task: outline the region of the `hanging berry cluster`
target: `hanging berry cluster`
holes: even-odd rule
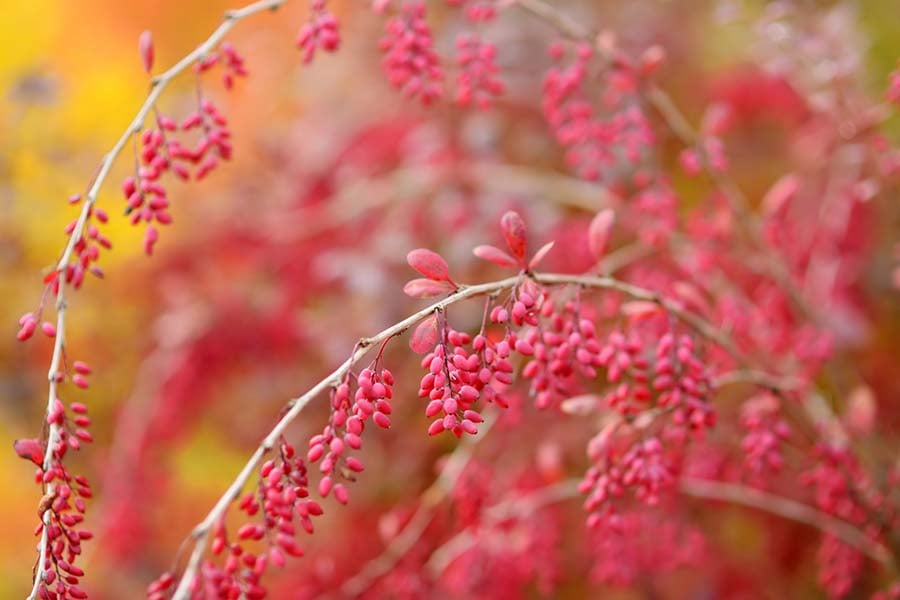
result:
[[[397,15],[389,19],[385,26],[385,32],[380,45],[384,55],[382,63],[390,84],[401,91],[406,98],[418,98],[423,105],[429,105],[442,97],[444,73],[437,54],[433,47],[434,43],[430,27],[425,19],[426,11],[425,3],[420,0],[403,3]]]
[[[149,255],[160,237],[156,225],[168,225],[172,223],[167,189],[163,183],[163,176],[170,172],[182,180],[202,180],[224,160],[229,160],[232,154],[231,135],[227,120],[211,99],[203,97],[199,77],[221,63],[223,70],[223,86],[230,91],[236,78],[248,75],[243,59],[231,43],[221,44],[220,50],[210,52],[193,66],[197,79],[197,109],[184,117],[180,123],[162,113],[155,107],[156,127],[147,129],[140,135],[141,151],[135,162],[135,173],[123,182],[122,191],[127,203],[125,211],[132,225],[145,224],[144,250]],[[199,137],[192,147],[185,144],[178,136],[184,136],[197,131]]]
[[[230,543],[225,524],[221,521],[215,525],[211,553],[215,556],[225,556],[221,566],[212,560],[205,561],[200,570],[200,576],[194,580],[190,588],[191,598],[231,598],[244,597],[254,599],[264,598],[267,592],[260,580],[271,565],[280,569],[286,565],[286,556],[303,557],[303,552],[296,542],[297,525],[310,535],[314,531],[312,517],[324,514],[321,506],[314,500],[309,498],[307,468],[302,458],[297,456],[293,446],[282,439],[277,450],[277,457],[264,462],[259,471],[259,478],[255,491],[245,494],[238,504],[239,508],[251,519],[261,512],[261,523],[247,522],[239,527],[233,540]],[[149,600],[162,600],[169,597],[175,578],[171,572],[166,572],[148,587],[147,596]]]
[[[586,43],[577,45],[571,65],[550,68],[544,80],[543,107],[546,118],[558,141],[566,150],[566,163],[580,176],[589,180],[603,179],[620,163],[637,164],[655,139],[642,109],[635,96],[640,78],[640,72],[620,61],[606,68],[607,86],[603,103],[608,115],[599,115],[589,95],[590,81],[594,75],[591,70],[597,63],[594,49]],[[550,48],[550,56],[558,63],[563,63],[567,54],[565,45],[557,44]]]
[[[317,51],[334,52],[340,47],[339,20],[327,9],[325,0],[313,0],[311,4],[311,13],[309,19],[300,29],[297,36],[296,44],[301,51],[303,62],[307,64],[311,63]]]
[[[360,459],[350,455],[350,451],[362,449],[362,436],[366,422],[370,417],[377,426],[386,429],[390,428],[391,401],[394,378],[390,371],[380,367],[381,354],[369,368],[363,370],[356,379],[357,389],[351,402],[351,389],[350,372],[331,394],[331,418],[321,434],[314,436],[309,443],[308,460],[312,463],[320,463],[319,467],[322,474],[318,487],[319,494],[324,498],[333,491],[336,500],[342,504],[347,504],[350,492],[342,481],[355,482],[355,474],[362,472],[365,467]]]
[[[102,250],[111,249],[112,244],[99,228],[110,220],[106,211],[94,205],[101,180],[94,182],[85,200],[80,193],[69,197],[69,205],[82,205],[81,215],[63,228],[69,243],[58,265],[44,279],[46,288],[38,310],[23,315],[17,337],[20,341],[29,340],[38,329],[55,343],[45,439],[16,440],[16,453],[39,466],[36,480],[45,492],[38,512],[41,522],[35,532],[40,539],[34,594],[41,599],[86,598],[87,594],[78,585],[83,570],[74,564],[81,552],[81,541],[91,539],[91,531],[76,528],[83,521],[87,500],[93,495],[86,477],[71,474],[63,462],[67,451],[78,451],[82,444],[92,441],[86,404],[78,402],[64,403],[57,395],[63,383],[68,382],[78,388],[87,389],[91,368],[82,361],[67,362],[65,333],[61,328],[66,307],[62,287],[80,289],[87,273],[102,278],[103,272],[98,263]],[[195,61],[194,66],[198,79],[198,110],[186,117],[180,125],[153,106],[157,126],[130,134],[134,141],[135,162],[134,173],[123,181],[122,191],[126,201],[125,213],[133,224],[146,223],[144,249],[150,255],[158,239],[157,225],[169,225],[172,221],[164,176],[170,171],[183,180],[204,178],[221,160],[230,158],[232,150],[227,121],[211,100],[203,98],[199,86],[199,75],[221,63],[223,70],[223,84],[230,90],[235,78],[248,75],[243,59],[231,44],[226,42]],[[139,50],[143,66],[148,73],[152,72],[155,52],[150,32],[144,32],[139,38]],[[58,326],[41,319],[47,297],[57,297]],[[175,136],[195,129],[201,132],[195,147],[188,148]],[[101,172],[104,177],[115,155],[111,154]]]
[[[42,551],[39,558],[44,576],[37,586],[37,596],[43,600],[54,600],[58,598],[87,598],[87,594],[78,586],[84,571],[74,564],[82,553],[81,542],[92,539],[94,533],[81,527],[86,509],[86,501],[93,496],[87,477],[72,474],[63,462],[67,452],[80,450],[82,443],[93,442],[93,437],[87,429],[91,423],[86,406],[79,402],[70,402],[67,407],[59,398],[54,398],[46,420],[50,430],[47,451],[40,439],[19,439],[13,444],[18,456],[31,460],[38,466],[34,480],[43,487],[44,493],[37,511],[41,520],[34,533],[42,539]],[[70,374],[58,373],[53,374],[52,394],[56,393],[60,384],[67,380],[83,390],[88,387],[87,377],[91,372],[90,366],[80,361],[73,361]]]

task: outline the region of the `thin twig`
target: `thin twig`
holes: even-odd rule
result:
[[[132,121],[109,152],[103,158],[96,175],[85,196],[81,211],[64,249],[54,268],[58,287],[56,304],[57,314],[56,337],[48,375],[49,385],[47,416],[53,412],[57,397],[58,379],[65,349],[65,303],[66,271],[76,246],[83,237],[85,224],[114,163],[132,137],[140,132],[147,117],[162,93],[171,81],[212,50],[239,21],[262,11],[276,9],[287,0],[260,0],[237,10],[227,12],[221,25],[201,44],[164,73],[153,78],[148,95]],[[26,600],[33,600],[38,597],[39,589],[45,577],[49,548],[49,528],[52,512],[49,506],[40,517],[44,525],[38,547],[38,562],[34,570],[33,587]],[[47,445],[43,466],[44,472],[48,472],[56,459],[54,448],[59,443],[60,427],[54,422],[48,426]],[[53,494],[54,487],[52,482],[47,484],[44,495]]]
[[[801,378],[789,376],[774,376],[766,372],[752,369],[740,369],[723,373],[713,378],[712,384],[715,389],[729,385],[745,383],[757,385],[767,389],[786,391],[800,391],[809,385],[809,382]]]
[[[704,337],[714,342],[729,353],[736,359],[741,360],[744,356],[731,339],[711,323],[694,313],[687,311],[680,303],[665,297],[658,293],[626,283],[610,277],[602,277],[550,274],[535,274],[534,279],[540,283],[555,284],[574,284],[592,288],[615,290],[634,299],[655,303],[680,320],[693,328]]]
[[[700,499],[725,502],[756,509],[790,520],[807,525],[838,538],[877,562],[886,565],[893,565],[891,556],[885,547],[872,539],[855,526],[805,504],[771,493],[738,484],[694,478],[681,478],[678,490],[683,495]],[[510,518],[525,516],[544,506],[567,500],[578,496],[579,479],[570,479],[534,491],[525,495],[499,502],[485,511],[485,523],[495,522]],[[434,551],[425,566],[425,571],[437,578],[454,559],[478,543],[478,536],[469,529],[465,529],[451,538]]]
[[[874,560],[886,566],[894,563],[889,551],[881,544],[873,540],[851,523],[839,519],[805,504],[761,490],[732,483],[694,478],[682,478],[680,484],[680,492],[686,495],[699,498],[722,501],[754,508],[811,526],[836,537],[859,550]]]
[[[47,415],[54,414],[57,400],[58,376],[65,349],[65,318],[66,310],[65,289],[61,280],[56,302],[57,315],[56,334],[50,368],[48,372],[49,390],[46,411]],[[33,588],[27,598],[33,600],[37,598],[40,586],[44,579],[50,546],[49,533],[50,524],[53,512],[49,504],[39,517],[43,523],[41,535],[37,550],[39,554],[34,572]],[[45,474],[52,469],[55,460],[60,460],[56,453],[55,448],[60,441],[60,431],[58,420],[54,419],[49,425],[46,449],[42,469]],[[50,481],[43,491],[45,497],[54,495],[56,486]]]
[[[493,523],[511,518],[524,517],[533,513],[540,508],[573,498],[578,496],[579,479],[569,479],[536,489],[527,493],[500,502],[485,510],[479,526],[486,527]],[[433,552],[423,570],[435,578],[445,571],[452,561],[473,546],[479,539],[468,527],[452,537]]]
[[[456,484],[472,457],[475,445],[483,439],[496,420],[492,419],[485,422],[481,427],[478,436],[469,437],[452,452],[437,479],[421,494],[421,500],[415,512],[401,532],[388,543],[383,552],[368,562],[352,577],[346,580],[340,589],[342,595],[349,597],[357,597],[370,587],[375,581],[389,572],[418,541],[433,518],[433,509],[444,500]]]

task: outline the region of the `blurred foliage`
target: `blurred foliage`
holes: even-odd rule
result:
[[[143,29],[153,30],[158,65],[170,65],[208,35],[231,2],[167,0],[0,0],[0,305],[4,316],[0,346],[0,428],[7,449],[14,438],[32,436],[43,415],[48,348],[14,343],[15,319],[33,306],[41,291],[40,278],[64,246],[63,228],[77,213],[64,199],[85,189],[99,160],[129,122],[144,96],[148,85],[139,63],[136,40]],[[344,49],[303,71],[292,41],[304,10],[292,2],[275,16],[264,15],[238,27],[232,40],[245,54],[252,74],[233,95],[219,95],[235,130],[236,158],[204,183],[173,187],[175,226],[163,232],[162,253],[206,237],[214,226],[255,212],[276,211],[305,190],[294,187],[333,160],[341,177],[336,151],[357,127],[417,113],[388,92],[377,71],[376,28],[363,17],[350,20]],[[89,590],[108,580],[110,590],[138,589],[152,578],[196,520],[227,485],[281,402],[317,379],[359,337],[411,305],[386,287],[375,269],[370,281],[357,283],[370,302],[386,303],[365,316],[366,301],[324,289],[295,310],[322,319],[326,351],[302,357],[305,362],[273,362],[266,352],[252,350],[208,395],[217,396],[202,424],[189,431],[166,462],[170,478],[153,513],[160,537],[144,565],[119,571],[101,557],[87,565]],[[178,286],[157,274],[140,251],[141,232],[114,218],[107,230],[115,249],[104,258],[107,281],[90,283],[72,298],[71,344],[99,370],[90,393],[96,443],[80,460],[97,483],[110,453],[119,406],[131,395],[145,356],[159,342],[161,297],[203,304],[203,298],[179,298]],[[741,60],[751,34],[740,18],[721,25],[715,15],[740,4],[747,15],[761,12],[765,2],[647,1],[643,7],[672,39],[673,67],[665,82],[698,118],[703,90],[696,85]],[[30,550],[38,495],[31,466],[7,451],[0,452],[0,479],[5,515],[0,521],[0,598],[24,597],[33,560]],[[855,2],[864,37],[868,40],[866,86],[879,91],[900,54],[900,25],[896,0]],[[763,546],[749,522],[739,510],[721,517],[720,535],[747,559]],[[243,291],[262,304],[268,303],[266,269],[234,255],[229,272],[258,272],[255,288]],[[186,75],[163,97],[163,108],[175,111],[191,102],[193,79]],[[117,183],[129,170],[130,155],[125,154],[102,194],[101,205],[119,206]],[[780,165],[761,164],[748,186],[762,192]],[[381,250],[397,266],[410,243],[382,239]],[[439,447],[419,439],[388,443],[434,456]],[[225,295],[229,286],[213,273],[203,274],[205,292]],[[102,490],[88,521],[96,526],[105,500]],[[812,572],[806,572],[797,584],[798,596],[807,593]],[[402,493],[374,486],[372,492],[395,498]],[[332,129],[307,125],[324,115]],[[516,121],[501,123],[515,140]],[[348,1],[338,12],[350,15],[357,7]],[[529,152],[529,145],[510,141],[516,152]],[[331,514],[320,528],[339,528]],[[94,542],[88,552],[103,554],[103,543]],[[372,471],[379,472],[377,453],[371,452]],[[679,180],[685,192],[701,184]],[[417,472],[414,481],[427,481],[428,473]],[[899,130],[896,117],[891,124],[895,140]],[[619,11],[619,3],[608,3],[607,11]],[[467,239],[452,246],[463,253]],[[335,319],[336,306],[349,313]],[[341,271],[339,254],[331,262]],[[344,323],[344,331],[327,334]]]

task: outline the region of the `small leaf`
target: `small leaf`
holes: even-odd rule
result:
[[[873,430],[877,415],[877,405],[873,390],[868,386],[863,384],[856,387],[851,391],[847,401],[846,411],[842,418],[848,429],[853,433],[860,436],[870,434]]]
[[[30,460],[35,464],[39,466],[43,466],[44,456],[44,451],[42,445],[38,439],[19,439],[14,441],[13,447],[19,457]]]
[[[528,268],[533,269],[538,265],[554,246],[555,242],[551,241],[546,244],[537,251],[529,263]]]
[[[419,278],[408,281],[403,289],[404,293],[415,298],[426,298],[433,297],[445,294],[453,289],[447,282],[437,281],[429,279]]]
[[[601,259],[606,251],[615,217],[615,213],[610,209],[604,209],[597,213],[590,224],[588,232],[588,241],[591,254],[597,260]]]
[[[563,400],[560,405],[560,409],[566,414],[583,416],[595,412],[601,404],[602,399],[600,396],[592,394],[583,394]]]
[[[139,50],[145,71],[149,73],[151,72],[154,60],[154,49],[151,32],[149,30],[145,30],[139,37]]]
[[[613,435],[618,426],[616,422],[610,421],[596,434],[590,439],[587,445],[587,451],[589,457],[596,458],[603,455],[612,444]]]
[[[630,318],[637,319],[649,317],[662,312],[662,308],[659,304],[649,301],[637,300],[624,303],[620,310],[623,315]]]
[[[517,261],[504,251],[494,246],[488,245],[480,245],[473,249],[473,254],[477,257],[503,267],[514,267],[518,265]]]
[[[800,178],[795,174],[791,173],[784,176],[775,183],[764,196],[762,202],[762,211],[764,215],[770,216],[776,213],[784,206],[796,196],[800,186]]]
[[[526,251],[526,229],[525,224],[520,215],[512,210],[503,215],[501,222],[501,227],[507,244],[513,256],[517,258],[520,262],[524,262]]]
[[[410,266],[428,279],[436,281],[450,281],[449,274],[449,269],[445,260],[438,254],[428,249],[420,248],[412,251],[408,253],[407,260]]]
[[[712,308],[709,303],[695,286],[687,282],[681,281],[676,281],[673,285],[673,291],[685,305],[687,307],[707,316],[712,314]]]
[[[437,315],[432,315],[417,326],[412,335],[410,341],[410,347],[416,354],[424,354],[432,350],[437,342],[438,336],[437,319]]]
[[[705,136],[720,136],[725,133],[732,123],[734,119],[734,112],[730,105],[722,103],[714,103],[708,107],[703,116],[702,121],[701,130]]]

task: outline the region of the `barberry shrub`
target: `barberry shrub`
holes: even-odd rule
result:
[[[371,597],[588,597],[618,586],[655,596],[801,596],[900,598],[896,383],[888,366],[900,347],[896,330],[896,191],[900,154],[890,126],[900,100],[900,70],[877,84],[861,80],[853,15],[844,8],[776,5],[744,15],[759,46],[718,75],[703,72],[690,40],[673,39],[667,27],[703,19],[671,7],[656,14],[545,0],[374,0],[367,9],[328,1],[261,0],[226,13],[220,26],[183,59],[160,71],[153,34],[140,34],[134,64],[149,76],[148,97],[82,192],[66,199],[74,212],[37,304],[18,320],[18,341],[47,344],[50,363],[42,421],[12,449],[36,470],[36,546],[29,598],[146,597],[151,599]],[[374,111],[350,129],[326,93],[323,112],[296,123],[301,135],[280,131],[275,170],[228,164],[244,147],[229,118],[230,97],[255,83],[253,57],[232,29],[274,11],[270,19],[296,19],[293,60],[311,87],[354,73],[340,85]],[[73,455],[90,454],[92,385],[109,374],[66,326],[79,315],[81,290],[91,278],[102,279],[115,218],[140,228],[147,262],[114,272],[98,289],[140,286],[139,306],[157,322],[131,396],[107,415],[113,440],[95,467]],[[289,174],[291,191],[269,201],[257,183],[223,194],[220,218],[181,201],[233,168],[256,180]],[[240,454],[215,496],[193,489],[204,464]],[[183,443],[202,435],[219,440],[211,461]],[[100,195],[118,174],[118,161],[125,165],[117,200]],[[199,226],[182,238],[172,224],[177,213]],[[684,79],[703,75],[711,84],[684,90]],[[192,92],[177,102],[177,81],[187,78]],[[306,390],[284,403],[274,391]],[[193,465],[173,478],[178,460]]]

